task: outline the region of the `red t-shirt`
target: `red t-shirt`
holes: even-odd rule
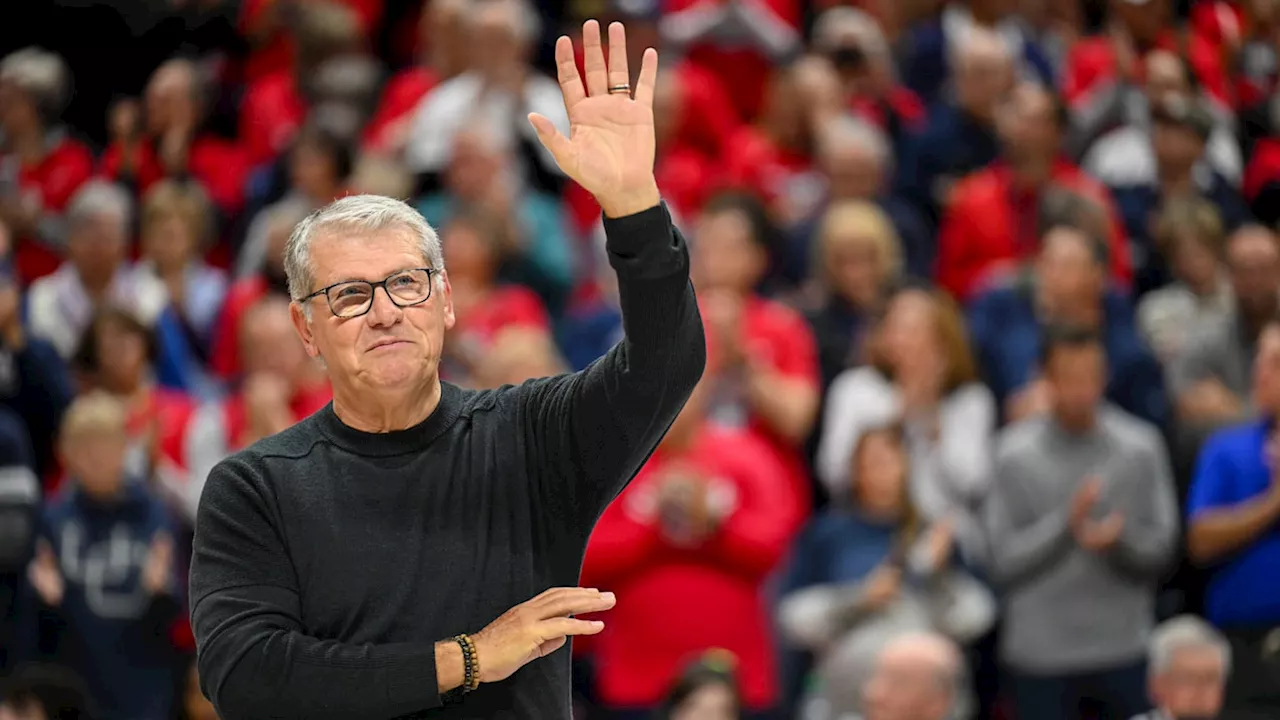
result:
[[[194,138],[188,151],[188,172],[200,182],[208,196],[224,214],[231,216],[239,212],[244,203],[245,184],[249,170],[249,159],[236,143],[208,134]],[[134,175],[140,195],[144,196],[152,185],[166,176],[152,142],[145,142],[139,146]],[[105,151],[100,161],[99,170],[101,174],[114,180],[120,178],[123,164],[123,147],[114,141]]]
[[[272,161],[286,149],[306,117],[307,105],[298,90],[293,75],[288,71],[283,70],[262,77],[252,82],[247,89],[240,107],[239,124],[239,136],[251,165],[255,167]]]
[[[685,663],[706,648],[724,648],[736,654],[745,704],[752,709],[770,709],[779,698],[768,610],[761,586],[789,545],[793,529],[802,522],[805,506],[775,456],[751,433],[704,428],[690,450],[677,456],[661,446],[598,522],[587,548],[582,584],[616,592],[622,601],[604,616],[606,629],[592,640],[592,651],[598,662],[598,693],[608,706],[651,707],[664,697]],[[730,512],[719,530],[697,547],[682,547],[669,541],[654,518],[655,495],[665,471],[675,463],[686,463],[712,484],[712,496]]]
[[[47,154],[37,162],[23,165],[17,168],[16,176],[19,193],[24,197],[34,197],[46,214],[57,215],[62,213],[82,184],[93,176],[94,160],[89,148],[66,137],[54,142]],[[63,262],[62,254],[34,238],[17,238],[14,253],[15,269],[21,281],[28,285],[34,280],[54,272]],[[3,157],[3,163],[18,163],[15,157]]]
[[[252,81],[279,71],[292,72],[295,47],[291,37],[283,31],[277,31],[266,43],[251,53],[245,63],[244,73],[246,80]],[[361,33],[367,37],[376,31],[384,10],[384,0],[326,0],[335,1],[352,9],[360,21]],[[243,0],[238,26],[242,35],[247,34],[253,26],[260,22],[266,11],[279,0]],[[299,0],[304,3],[317,0]]]

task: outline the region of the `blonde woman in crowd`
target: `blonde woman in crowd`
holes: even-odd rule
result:
[[[963,558],[976,563],[982,555],[982,540],[973,514],[989,487],[996,413],[995,402],[989,390],[979,382],[962,317],[954,302],[942,291],[908,287],[897,292],[888,300],[885,312],[870,340],[868,366],[846,371],[833,382],[829,393],[815,465],[818,478],[833,495],[848,481],[848,456],[867,430],[896,420],[904,423],[906,447],[912,464],[908,486],[913,501],[927,521],[951,521]]]

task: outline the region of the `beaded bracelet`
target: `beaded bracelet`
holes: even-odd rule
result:
[[[453,638],[458,644],[463,654],[464,666],[464,680],[462,686],[463,692],[471,692],[478,688],[480,683],[480,671],[479,660],[474,643],[470,636],[464,633]]]

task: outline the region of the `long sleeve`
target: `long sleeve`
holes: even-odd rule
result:
[[[989,571],[993,581],[1006,589],[1023,582],[1047,567],[1061,553],[1069,549],[1071,540],[1068,525],[1068,508],[1064,506],[1032,519],[1016,511],[1017,499],[1011,496],[1024,492],[1020,478],[1008,462],[997,459],[994,487],[984,506],[984,516],[989,548]]]
[[[663,204],[630,216],[605,220],[608,257],[617,274],[624,338],[603,357],[581,372],[526,384],[521,391],[522,417],[526,418],[526,436],[531,438],[531,475],[540,486],[536,491],[552,505],[568,502],[579,534],[587,537],[606,505],[618,495],[652,453],[702,377],[706,359],[704,331],[690,279],[687,247]]]
[[[815,458],[815,469],[819,479],[834,497],[850,482],[850,461],[852,453],[862,434],[870,426],[893,419],[899,408],[891,388],[870,368],[862,368],[845,372],[832,383],[823,417],[822,432]]]
[[[355,717],[394,717],[439,706],[434,647],[428,644],[350,644],[311,637],[303,632],[299,582],[286,547],[280,516],[257,466],[237,457],[218,464],[210,474],[197,517],[190,581],[192,624],[198,647],[198,667],[203,690],[224,720],[272,717],[340,720]]]
[[[1153,430],[1150,449],[1144,452],[1143,475],[1136,484],[1136,490],[1129,499],[1125,525],[1120,538],[1108,556],[1123,569],[1140,576],[1151,577],[1157,576],[1168,567],[1177,547],[1179,532],[1179,514],[1172,475],[1163,443]]]
[[[913,456],[913,462],[922,462],[933,474],[926,479],[952,503],[965,507],[973,507],[984,497],[990,486],[992,467],[992,445],[996,422],[995,402],[989,390],[977,383],[958,388],[950,398],[946,399],[940,413],[941,431],[937,442],[924,444],[922,456]]]

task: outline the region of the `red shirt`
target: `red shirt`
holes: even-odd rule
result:
[[[245,76],[248,81],[253,81],[279,71],[291,72],[293,66],[294,50],[292,38],[283,32],[277,31],[266,43],[251,53],[245,64]],[[361,26],[361,33],[367,36],[376,30],[384,11],[384,0],[335,0],[355,11]],[[246,35],[261,19],[265,12],[279,0],[243,0],[239,22],[239,28],[242,35]],[[313,2],[317,0],[301,0],[301,2]]]
[[[1112,41],[1106,37],[1093,37],[1080,40],[1072,47],[1068,56],[1066,75],[1063,85],[1063,93],[1070,104],[1077,107],[1089,103],[1094,91],[1108,85],[1116,76],[1116,56]],[[1192,33],[1182,40],[1175,31],[1166,31],[1159,39],[1154,48],[1172,52],[1185,57],[1203,87],[1219,101],[1232,106],[1233,100],[1228,77],[1218,50],[1200,35]],[[1136,71],[1141,72],[1142,66],[1140,62]]]
[[[234,282],[229,290],[222,310],[214,326],[210,368],[215,375],[223,379],[235,378],[240,372],[239,333],[241,318],[255,303],[267,294],[269,288],[264,278],[259,275]]]
[[[721,647],[737,655],[745,705],[757,710],[774,706],[778,693],[768,607],[763,597],[763,582],[787,548],[792,529],[802,521],[803,505],[773,454],[749,433],[704,429],[690,450],[677,456],[661,446],[598,522],[588,546],[583,571],[583,585],[615,591],[623,601],[605,615],[606,629],[592,640],[598,666],[598,691],[605,704],[620,707],[648,707],[660,702],[688,659],[709,647]],[[718,531],[697,547],[681,547],[669,541],[652,515],[653,497],[667,469],[675,462],[688,464],[709,481],[732,510]]]
[[[439,78],[432,70],[419,66],[414,66],[398,73],[389,80],[383,92],[378,108],[365,127],[364,142],[369,150],[386,150],[391,140],[391,132],[403,122],[409,121],[424,96],[439,83]]]
[[[732,149],[723,159],[725,184],[755,193],[769,205],[802,206],[819,202],[823,193],[823,186],[814,171],[812,158],[781,147],[757,128],[745,125],[733,136],[728,145]]]
[[[89,148],[69,138],[61,138],[52,144],[47,154],[37,162],[23,165],[17,168],[17,185],[22,197],[34,197],[46,213],[52,215],[61,214],[82,184],[93,176],[94,160]],[[24,285],[55,271],[63,261],[62,254],[32,237],[16,238],[14,258],[16,272]],[[17,163],[16,157],[4,157],[4,164]]]
[[[243,207],[245,186],[249,170],[249,159],[237,144],[206,133],[194,139],[188,151],[188,172],[199,181],[211,199],[224,214],[235,215]],[[145,195],[152,185],[166,176],[152,142],[145,142],[139,146],[134,175],[140,195]],[[114,141],[104,152],[99,165],[99,173],[114,180],[121,177],[123,158],[123,147]]]
[[[1038,194],[1015,191],[1010,169],[998,162],[961,180],[953,191],[951,202],[944,215],[939,235],[936,281],[961,302],[967,301],[994,276],[1031,257],[1038,249],[1037,207]],[[1087,195],[1104,204],[1109,217],[1110,266],[1116,280],[1127,284],[1132,277],[1128,246],[1122,223],[1106,189],[1067,161],[1060,161],[1055,165],[1050,182]]]
[[[1242,191],[1246,200],[1253,201],[1269,182],[1280,180],[1280,139],[1274,138],[1265,138],[1258,141],[1255,145],[1253,153],[1249,159],[1243,178]]]
[[[288,71],[280,71],[253,81],[247,89],[240,107],[239,126],[239,136],[247,153],[250,164],[255,167],[270,162],[286,149],[306,117],[307,105],[298,90],[293,75]]]
[[[886,109],[898,117],[900,121],[913,128],[920,127],[926,119],[926,107],[918,95],[908,88],[898,86],[891,89],[882,101],[860,96],[854,96],[849,99],[849,108],[854,114],[886,131],[889,129],[889,118]]]

